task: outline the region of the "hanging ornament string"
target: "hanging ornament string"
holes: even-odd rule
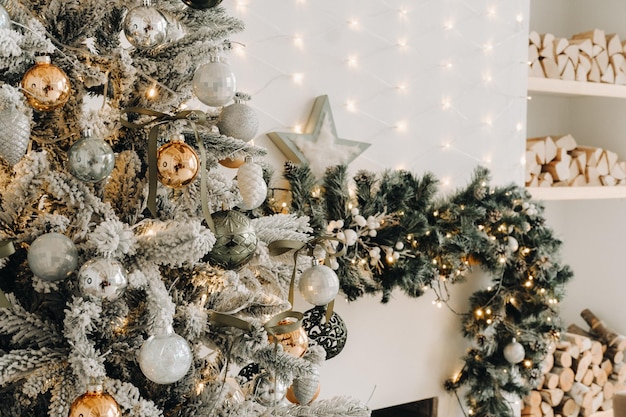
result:
[[[153,217],[156,217],[156,199],[157,177],[157,145],[159,126],[162,124],[177,120],[187,120],[192,127],[201,156],[201,195],[202,211],[208,226],[211,231],[215,234],[215,226],[208,207],[207,181],[206,172],[206,161],[207,159],[206,150],[197,129],[197,124],[203,124],[207,122],[207,117],[206,113],[196,110],[184,110],[173,115],[139,107],[129,107],[121,111],[124,114],[135,113],[150,116],[153,118],[143,123],[133,123],[121,117],[121,124],[127,128],[140,129],[152,125],[149,133],[148,142],[149,188],[148,203],[148,207]]]
[[[220,326],[225,326],[234,327],[246,331],[252,330],[252,326],[251,323],[228,314],[221,313],[214,311],[212,311],[209,316],[209,321],[214,324]]]
[[[8,257],[14,253],[15,253],[15,249],[12,241],[8,240],[4,241],[0,241],[0,258],[3,258]]]
[[[269,252],[271,256],[278,256],[294,249],[293,259],[294,263],[290,282],[288,300],[293,309],[295,294],[295,280],[297,273],[297,259],[300,252],[307,247],[309,251],[309,256],[313,256],[313,251],[316,246],[324,241],[334,241],[341,242],[339,238],[328,236],[321,236],[306,242],[302,242],[294,240],[279,240],[272,242],[268,245]],[[329,260],[330,256],[340,257],[346,254],[348,248],[344,245],[340,251],[332,253],[326,251],[325,264]],[[327,323],[331,319],[334,307],[334,299],[326,307],[326,314],[325,318]]]

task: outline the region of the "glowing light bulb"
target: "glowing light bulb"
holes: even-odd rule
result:
[[[296,34],[297,35],[294,35],[293,39],[294,47],[295,45],[298,49],[302,49],[304,46],[304,41],[302,36],[298,34]]]
[[[482,78],[484,83],[488,84],[492,82],[492,77],[490,73],[488,72],[486,73],[484,73]]]
[[[302,84],[304,76],[304,74],[300,73],[295,73],[293,74],[292,75],[292,79],[295,84],[300,85]]]
[[[396,88],[401,92],[404,93],[406,92],[408,88],[406,84],[402,83],[403,84],[398,84]]]
[[[443,187],[449,187],[451,185],[451,181],[449,177],[445,177],[441,178],[441,183]]]
[[[442,109],[445,110],[449,110],[452,106],[449,98],[443,98],[441,104]]]
[[[453,29],[454,27],[454,21],[451,19],[447,20],[446,20],[443,25],[444,30],[448,31]]]
[[[524,21],[524,17],[522,13],[520,13],[516,15],[516,20],[518,23],[522,23]]]
[[[298,124],[299,125],[294,126],[294,132],[299,134],[303,133],[303,131],[302,126]]]
[[[523,129],[523,124],[520,122],[519,121],[516,125],[516,131],[521,132]]]
[[[496,6],[489,6],[487,10],[487,15],[489,18],[493,18],[497,17],[497,11],[495,7]]]
[[[407,125],[406,121],[402,121],[404,120],[397,122],[395,126],[396,130],[400,132],[405,132],[407,129]]]
[[[359,21],[356,19],[352,19],[348,21],[348,24],[350,28],[355,29],[355,30],[359,28]]]
[[[400,9],[399,11],[399,15],[402,17],[406,17],[408,14],[408,10],[404,9]]]
[[[476,317],[482,317],[484,313],[482,310],[483,309],[477,309],[475,312]]]
[[[354,100],[348,100],[346,103],[346,107],[348,111],[352,112],[356,112],[357,111],[356,102],[355,104]]]
[[[148,99],[153,99],[157,97],[158,93],[156,86],[157,85],[153,85],[147,90],[146,95]]]
[[[347,61],[349,66],[354,68],[358,67],[358,57],[355,55],[348,57]]]
[[[490,42],[486,42],[488,43],[483,44],[483,52],[486,54],[491,53],[493,50],[493,44]]]
[[[401,48],[406,48],[408,44],[407,40],[403,38],[402,38],[398,40],[397,45]]]

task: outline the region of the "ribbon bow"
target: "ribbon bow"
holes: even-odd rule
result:
[[[136,129],[141,129],[151,125],[148,140],[149,190],[148,201],[147,205],[153,217],[156,217],[157,162],[157,145],[158,133],[160,125],[173,121],[180,120],[187,120],[192,127],[201,156],[201,193],[202,211],[208,226],[213,233],[215,233],[215,227],[208,206],[207,184],[206,171],[206,150],[198,132],[197,124],[206,124],[209,120],[206,113],[198,110],[185,110],[172,115],[145,108],[137,107],[129,107],[121,111],[124,114],[136,113],[153,117],[149,120],[138,124],[121,118],[121,124],[127,128]]]

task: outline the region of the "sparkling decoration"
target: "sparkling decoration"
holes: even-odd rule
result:
[[[512,364],[516,364],[521,362],[525,357],[525,350],[523,346],[513,338],[511,342],[507,345],[505,347],[503,351],[504,356],[507,361]]]
[[[245,163],[239,167],[237,175],[237,182],[243,202],[238,206],[245,210],[251,210],[260,206],[265,200],[267,196],[267,186],[264,180],[262,167],[254,162],[252,158],[248,156],[245,160]]]
[[[148,5],[140,5],[129,10],[124,19],[123,24],[123,30],[126,37],[130,44],[139,49],[150,49],[161,45],[167,41],[168,21],[162,12],[155,8],[150,6],[148,1]]]
[[[109,176],[115,165],[115,156],[111,147],[106,141],[92,136],[90,131],[86,131],[84,136],[72,145],[68,152],[68,161],[71,174],[82,181],[93,183],[101,181]]]
[[[319,377],[316,375],[309,378],[296,378],[288,389],[286,395],[287,400],[295,404],[307,405],[314,401],[319,395],[321,387],[319,381]]]
[[[0,155],[11,165],[16,164],[25,154],[28,148],[30,137],[30,118],[15,105],[8,103],[6,107],[0,110],[0,131],[2,131],[2,140],[0,140]]]
[[[329,267],[324,265],[320,265],[313,259],[313,266],[304,271],[300,277],[298,287],[303,298],[310,303],[319,306],[325,305],[332,301],[337,296],[339,289],[339,281],[335,272]]]
[[[229,158],[226,158],[222,160],[217,161],[223,166],[229,168],[238,168],[245,163],[245,162],[244,158],[237,158],[233,159]]]
[[[270,407],[275,405],[282,401],[286,394],[288,388],[287,384],[276,378],[267,371],[260,371],[246,386],[246,395],[252,400],[257,402],[266,407]]]
[[[231,210],[217,211],[211,215],[215,225],[215,231],[216,241],[211,252],[208,255],[209,259],[215,263],[227,269],[236,269],[240,267],[251,259],[255,252],[257,244],[257,238],[249,219],[243,214],[237,211]]]
[[[115,259],[99,258],[88,260],[80,269],[78,275],[79,288],[83,294],[92,296],[98,299],[105,299],[109,301],[113,301],[119,298],[124,292],[128,283],[126,272],[122,264]]]
[[[194,180],[198,173],[200,164],[199,158],[194,149],[183,141],[184,137],[180,135],[158,149],[157,158],[157,173],[159,181],[166,186],[173,188],[181,188],[187,185]]]
[[[223,0],[182,0],[184,4],[192,8],[204,10],[205,9],[209,9],[215,7],[220,4]]]
[[[21,85],[29,104],[36,110],[46,112],[51,111],[64,105],[69,99],[71,92],[70,82],[68,76],[59,68],[52,64],[49,56],[41,56],[36,58],[36,64],[27,71],[21,81]]]
[[[302,326],[302,319],[296,316],[302,313],[290,312],[289,316],[281,320],[277,324],[279,329],[273,332],[268,332],[269,343],[277,343],[281,344],[285,352],[297,357],[302,357],[306,352],[308,348],[308,338],[306,332]],[[280,326],[290,326],[288,331],[283,332],[280,328]]]
[[[11,20],[9,15],[5,8],[1,5],[0,6],[0,29],[9,29],[11,26]]]
[[[233,98],[236,90],[236,78],[229,65],[220,61],[216,56],[210,61],[201,65],[196,69],[193,79],[193,91],[199,101],[209,106],[216,107],[224,106]]]
[[[89,391],[74,400],[70,407],[69,417],[122,417],[122,413],[118,404],[112,396],[101,391]]]
[[[48,281],[56,281],[61,280],[67,277],[76,269],[78,260],[78,252],[72,240],[60,233],[53,232],[39,236],[31,245],[28,251],[27,258],[29,266],[34,275],[43,280]]]
[[[185,376],[191,365],[193,356],[190,348],[186,340],[172,331],[167,332],[148,338],[143,344],[138,354],[138,359],[140,367],[144,375],[150,380],[158,384],[168,384],[176,382]]]
[[[235,103],[225,106],[222,110],[216,126],[217,126],[221,134],[243,140],[247,142],[254,138],[259,128],[259,122],[255,111],[236,96]]]
[[[306,332],[309,339],[313,341],[318,345],[324,348],[326,352],[326,360],[330,359],[338,355],[344,349],[347,339],[347,328],[343,319],[334,311],[331,316],[330,320],[326,321],[326,308],[323,306],[318,306],[306,311],[305,311],[302,323],[303,327]]]

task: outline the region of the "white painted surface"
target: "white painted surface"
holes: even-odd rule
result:
[[[246,31],[230,39],[247,45],[242,51],[235,51],[229,59],[238,78],[238,89],[254,95],[250,103],[259,113],[261,128],[255,143],[267,147],[278,172],[284,160],[264,134],[271,131],[289,131],[307,120],[314,98],[325,93],[329,96],[339,137],[371,143],[370,148],[350,166],[352,170],[364,168],[379,171],[389,168],[404,168],[418,173],[433,172],[442,180],[444,192],[465,185],[477,164],[489,167],[496,184],[523,181],[522,158],[524,146],[526,110],[526,56],[528,21],[528,0],[515,1],[459,0],[355,0],[345,1],[323,0],[252,0],[224,2],[231,12],[246,21]],[[432,306],[433,294],[411,300],[397,293],[387,306],[370,297],[350,304],[339,300],[336,309],[348,324],[349,334],[347,349],[324,365],[321,396],[350,395],[367,402],[374,409],[439,395],[440,416],[460,415],[456,399],[442,390],[442,382],[458,370],[466,345],[461,335],[459,318],[448,310]],[[453,288],[453,304],[461,313],[469,295],[486,283],[484,279]],[[302,75],[302,84],[293,83],[293,73]],[[359,61],[357,66],[348,65],[353,56]],[[357,109],[349,112],[348,101]]]

